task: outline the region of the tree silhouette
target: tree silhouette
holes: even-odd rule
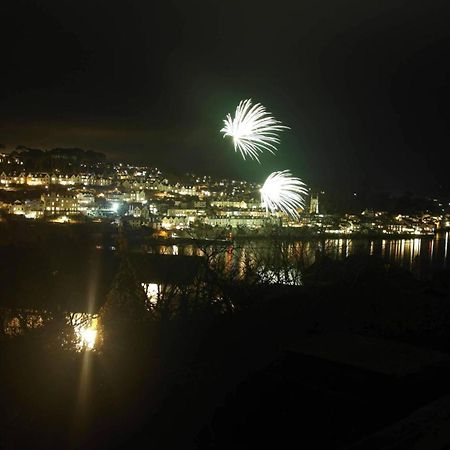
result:
[[[100,310],[100,314],[102,329],[102,340],[106,345],[110,341],[117,343],[117,339],[122,340],[131,335],[138,324],[141,324],[149,318],[150,313],[146,306],[147,299],[143,288],[138,281],[127,256],[124,253],[119,268],[105,302]]]

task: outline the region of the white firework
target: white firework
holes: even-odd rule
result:
[[[258,103],[252,106],[251,98],[240,102],[236,109],[234,119],[229,113],[224,121],[224,126],[220,131],[224,134],[224,138],[228,136],[232,137],[235,151],[239,151],[244,159],[247,157],[256,159],[259,163],[259,156],[266,150],[273,154],[277,144],[281,143],[277,134],[284,129],[288,129],[289,127],[282,125],[280,121],[274,119],[266,110],[264,106]]]
[[[299,218],[298,208],[304,207],[305,202],[304,197],[308,192],[305,184],[299,178],[292,176],[289,170],[272,172],[267,178],[264,184],[260,190],[262,206],[268,211],[274,212],[278,211],[282,211],[294,218]]]

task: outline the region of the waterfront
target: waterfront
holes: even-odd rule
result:
[[[411,271],[421,278],[426,278],[435,271],[444,270],[448,267],[449,247],[449,231],[432,236],[396,239],[392,238],[383,239],[379,238],[340,238],[290,241],[250,240],[244,242],[218,246],[215,250],[224,255],[224,261],[228,268],[244,266],[246,261],[257,259],[276,261],[276,260],[285,261],[285,256],[292,262],[300,263],[301,267],[306,268],[314,263],[318,254],[325,254],[334,259],[341,260],[350,256],[367,256],[371,255],[381,258],[388,264],[394,264]],[[151,252],[162,254],[197,256],[203,256],[203,250],[194,245],[184,242],[177,245],[157,245],[152,248]]]

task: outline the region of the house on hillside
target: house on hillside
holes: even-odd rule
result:
[[[72,327],[80,348],[93,348],[96,341],[98,313],[111,286],[118,267],[118,258],[111,252],[99,251],[95,248],[89,251],[74,249],[69,254],[64,250],[57,249],[46,251],[36,248],[18,248],[14,246],[0,247],[0,334],[12,336],[25,333],[30,330],[42,327],[57,319]]]
[[[120,269],[121,256],[115,250],[91,249],[73,249],[69,254],[63,249],[56,249],[48,251],[36,248],[18,248],[14,246],[0,247],[0,334],[4,336],[15,336],[47,325],[57,318],[69,328],[73,329],[77,348],[82,349],[92,349],[96,346],[97,334],[100,321],[99,313],[113,284],[116,275]],[[129,259],[138,281],[148,299],[147,309],[154,309],[161,305],[173,307],[180,300],[192,292],[192,286],[202,266],[201,258],[178,256],[137,253],[129,255]]]
[[[143,288],[151,306],[155,307],[162,303],[168,303],[175,300],[175,305],[171,305],[176,308],[177,298],[192,296],[195,282],[202,273],[203,267],[203,258],[196,256],[164,255],[136,253],[130,255],[130,261],[135,271],[137,277]]]

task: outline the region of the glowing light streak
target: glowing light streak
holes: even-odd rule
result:
[[[444,263],[444,267],[448,266],[447,265],[447,261],[448,245],[449,232],[446,232],[445,235],[445,246]]]

